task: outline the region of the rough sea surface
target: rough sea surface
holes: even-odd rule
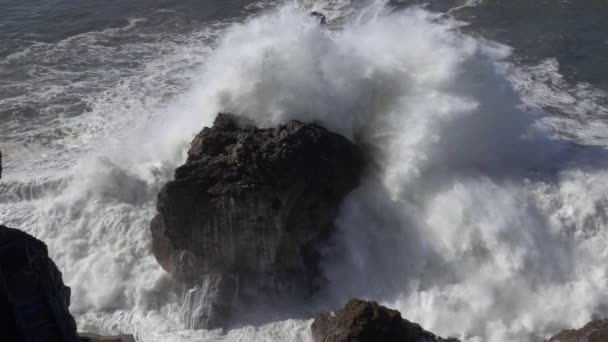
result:
[[[142,342],[163,341],[311,341],[309,327],[314,311],[338,308],[353,296],[373,299],[400,310],[405,317],[438,334],[478,342],[540,341],[562,329],[581,326],[593,318],[608,315],[608,49],[607,1],[481,1],[351,1],[347,0],[247,1],[154,1],[0,0],[0,146],[5,164],[0,189],[0,223],[22,229],[45,241],[72,291],[72,308],[81,331],[134,334]],[[374,169],[344,203],[336,222],[340,232],[324,251],[323,270],[331,285],[306,306],[278,312],[263,310],[251,313],[253,324],[238,325],[226,332],[184,329],[184,293],[159,266],[151,254],[149,225],[159,188],[184,160],[189,141],[221,111],[239,113],[266,127],[292,119],[321,122],[327,128],[373,146]],[[329,22],[322,27],[310,11],[324,12]]]

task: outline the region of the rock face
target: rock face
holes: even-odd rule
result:
[[[73,318],[68,311],[70,303],[70,289],[63,283],[61,273],[49,257],[46,244],[19,230],[0,226],[0,321],[2,325],[2,340],[11,341],[77,341],[76,326]]]
[[[175,170],[175,180],[165,184],[158,197],[158,215],[152,220],[153,252],[160,264],[176,278],[188,284],[200,284],[216,293],[216,299],[211,306],[211,312],[229,311],[234,301],[249,302],[257,298],[274,299],[307,295],[319,285],[315,244],[327,238],[334,228],[332,223],[342,200],[358,183],[362,167],[362,158],[356,146],[343,137],[314,124],[307,124],[295,121],[274,128],[260,129],[248,124],[229,114],[219,114],[212,127],[203,129],[193,141],[185,164]],[[207,321],[202,317],[204,326],[212,326],[219,322]]]
[[[423,329],[419,325],[403,319],[398,311],[389,309],[376,303],[353,299],[343,308],[333,314],[323,313],[317,315],[311,327],[313,342],[375,342],[379,341],[386,342],[459,342],[455,339],[443,339]]]
[[[608,320],[597,320],[589,323],[582,328],[578,330],[565,330],[554,336],[547,341],[550,342],[604,342],[608,341]]]

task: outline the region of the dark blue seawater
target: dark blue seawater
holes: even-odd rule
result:
[[[0,52],[1,57],[26,47],[31,43],[36,42],[52,43],[73,36],[87,32],[111,28],[118,28],[127,24],[129,18],[146,18],[150,21],[145,25],[158,31],[168,31],[176,33],[186,33],[202,23],[212,20],[224,19],[243,14],[242,9],[252,1],[233,0],[223,1],[177,1],[165,0],[161,1],[145,0],[123,1],[116,0],[104,1],[81,1],[75,0],[35,1],[27,0],[23,1],[3,0],[0,4],[2,8],[0,12],[0,30],[2,46]]]
[[[145,66],[148,62],[184,44],[202,27],[215,23],[239,20],[256,11],[255,1],[231,0],[222,1],[132,0],[87,1],[71,0],[1,0],[0,5],[0,123],[0,141],[13,140],[7,136],[27,132],[32,124],[51,124],[57,117],[78,115],[91,109],[86,99],[87,95],[113,85],[122,78]],[[393,1],[396,7],[422,5],[433,11],[447,12],[455,8],[449,15],[470,24],[462,29],[466,32],[509,45],[515,49],[515,59],[524,64],[534,64],[549,58],[555,58],[559,63],[559,71],[572,82],[587,82],[608,90],[608,0],[558,1],[475,1],[473,6],[463,6],[464,0],[436,1]],[[177,79],[174,84],[167,84],[168,93],[159,96],[170,97],[179,85]],[[216,38],[211,35],[202,39],[209,39],[210,44]]]
[[[148,95],[166,102],[187,85],[187,78],[183,74],[186,70],[197,66],[196,54],[204,55],[204,51],[191,49],[205,49],[213,44],[220,29],[259,10],[252,1],[234,0],[220,1],[122,0],[98,1],[58,0],[1,0],[0,8],[0,143],[18,143],[26,147],[46,145],[75,133],[64,125],[64,119],[92,112],[95,98],[135,75],[139,75],[154,61],[160,61],[166,56],[175,56],[162,77],[150,82],[157,93]],[[134,83],[146,81],[132,79],[130,87],[148,87],[147,85]],[[184,56],[179,59],[179,51],[182,47]],[[195,40],[200,40],[198,45],[191,44]]]
[[[556,58],[560,64],[560,72],[567,76],[572,80],[588,82],[608,89],[608,19],[608,0],[552,1],[533,1],[515,0],[513,1],[487,1],[475,7],[462,8],[458,16],[464,20],[471,22],[470,30],[478,32],[485,38],[502,42],[515,48],[520,59],[525,63],[534,63],[547,58]]]
[[[469,23],[462,29],[466,32],[506,44],[514,48],[518,59],[524,63],[535,63],[548,58],[556,58],[560,64],[560,71],[572,81],[584,81],[608,89],[608,14],[608,1],[604,0],[551,1],[531,0],[498,0],[476,1],[449,0],[443,1],[412,1],[407,0],[394,2],[401,5],[423,5],[430,10],[445,12],[458,8],[450,12],[454,17]]]

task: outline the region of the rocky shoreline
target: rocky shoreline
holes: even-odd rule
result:
[[[106,336],[84,333],[77,334],[73,318],[69,312],[70,290],[62,281],[60,272],[49,257],[44,243],[25,233],[16,229],[0,226],[0,263],[3,285],[0,289],[0,318],[3,341],[20,342],[32,341],[44,337],[44,341],[98,342],[135,342],[134,335]],[[455,337],[445,339],[425,330],[419,325],[402,318],[399,312],[380,305],[375,302],[353,299],[342,308],[334,312],[324,312],[317,314],[311,326],[311,335],[314,342],[459,342]],[[596,320],[577,330],[565,330],[551,338],[546,342],[608,342],[608,320]],[[19,314],[27,311],[30,312],[29,317]]]
[[[318,267],[320,256],[316,248],[327,240],[335,230],[333,223],[342,199],[356,187],[365,168],[362,150],[350,141],[317,125],[294,121],[272,128],[258,128],[232,114],[219,114],[212,127],[203,129],[193,141],[185,164],[176,170],[174,179],[164,186],[158,197],[158,214],[152,221],[153,252],[162,267],[185,286],[202,288],[200,284],[207,283],[207,292],[200,295],[210,297],[209,308],[193,317],[192,328],[226,327],[236,306],[245,307],[257,301],[285,301],[308,298],[325,283]],[[69,311],[70,289],[63,282],[61,273],[48,255],[47,245],[22,231],[0,225],[0,321],[3,327],[2,340],[19,342],[28,341],[135,342],[133,335],[109,336],[77,333],[75,321]],[[399,312],[370,301],[354,299],[337,311],[318,313],[311,326],[312,342],[459,342],[456,338],[442,338],[403,318]],[[608,342],[608,320],[596,320],[577,330],[565,330],[550,338],[546,342]],[[2,167],[0,153],[0,179]]]

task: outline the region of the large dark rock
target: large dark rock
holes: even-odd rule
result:
[[[60,342],[77,341],[76,326],[73,318],[68,311],[70,303],[70,289],[63,283],[61,273],[49,257],[46,245],[35,238],[19,230],[5,227],[0,225],[0,323],[3,341],[55,341]]]
[[[342,200],[358,183],[362,167],[362,159],[358,148],[345,138],[316,125],[294,121],[273,128],[259,129],[230,114],[219,114],[211,128],[204,128],[193,141],[185,164],[176,170],[175,179],[164,186],[158,197],[158,215],[152,220],[153,253],[164,269],[186,284],[199,284],[208,291],[212,290],[216,297],[201,318],[203,327],[221,324],[223,318],[207,320],[216,313],[227,314],[235,301],[244,302],[273,299],[292,298],[309,295],[319,284],[315,244],[327,238],[334,229],[332,223]]]
[[[556,335],[552,337],[547,341],[552,342],[608,342],[608,320],[597,320],[589,323],[582,328],[577,330],[565,330]]]
[[[311,327],[313,342],[440,342],[459,342],[452,338],[446,340],[426,331],[416,324],[403,319],[398,311],[389,309],[374,302],[363,301],[358,299],[353,299],[343,308],[334,313],[322,313],[317,315]]]

